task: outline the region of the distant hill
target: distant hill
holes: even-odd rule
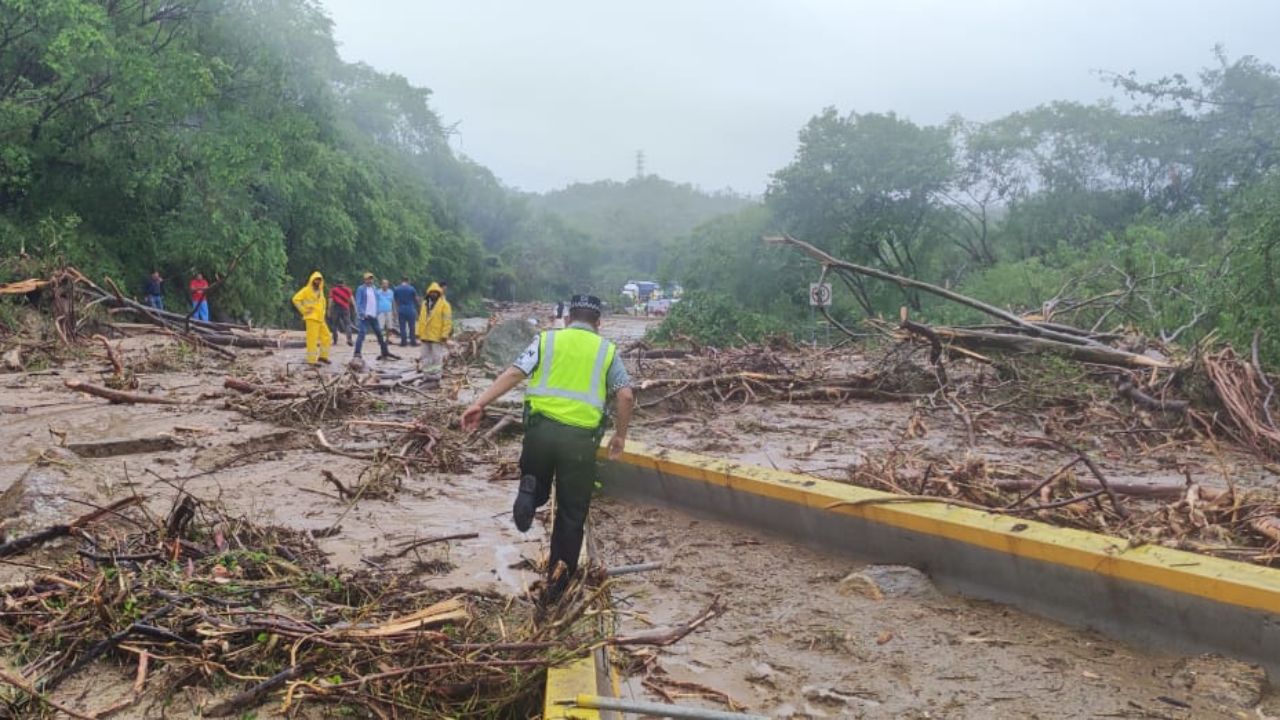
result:
[[[674,183],[654,175],[624,181],[604,181],[571,185],[561,190],[528,197],[531,206],[558,216],[570,227],[590,237],[599,249],[600,266],[594,274],[610,286],[630,276],[656,276],[663,252],[673,242],[688,235],[695,227],[716,217],[736,213],[754,202],[750,198],[730,193],[707,193],[691,185]]]

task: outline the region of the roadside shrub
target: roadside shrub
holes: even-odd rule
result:
[[[681,302],[673,305],[667,318],[656,328],[649,332],[649,339],[658,342],[669,342],[681,336],[689,337],[701,344],[718,347],[732,346],[760,341],[768,336],[785,333],[784,323],[774,318],[746,310],[741,305],[724,294],[704,291],[692,291],[687,293]]]

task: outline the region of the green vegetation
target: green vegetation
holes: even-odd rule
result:
[[[721,347],[760,341],[768,336],[782,333],[785,329],[780,321],[770,316],[742,309],[727,295],[702,291],[691,291],[685,301],[674,305],[668,318],[652,332],[652,339],[659,342],[669,342],[685,338],[691,339],[700,344]]]
[[[448,128],[430,106],[430,90],[338,57],[329,20],[314,0],[185,0],[159,4],[94,0],[5,0],[0,12],[0,282],[29,275],[66,260],[96,278],[108,274],[134,295],[153,267],[167,277],[170,306],[183,307],[185,283],[197,270],[212,278],[236,266],[211,303],[217,316],[283,323],[294,318],[286,300],[314,267],[349,280],[365,268],[383,276],[446,279],[463,305],[481,294],[502,299],[553,299],[583,289],[611,299],[628,277],[681,283],[692,292],[671,323],[710,322],[706,333],[730,341],[805,320],[813,266],[789,250],[761,245],[760,236],[785,230],[843,258],[947,286],[1013,309],[1044,311],[1069,322],[1193,341],[1212,331],[1241,346],[1261,329],[1264,357],[1280,362],[1280,293],[1273,261],[1280,229],[1280,71],[1255,59],[1222,56],[1196,78],[1113,78],[1133,104],[1056,102],[982,123],[957,118],[933,127],[896,115],[823,110],[802,127],[794,160],[776,172],[763,201],[701,191],[652,176],[576,185],[540,196],[514,193],[485,168],[450,150]],[[894,316],[904,304],[926,321],[964,323],[976,316],[909,289],[868,281],[837,285],[833,314],[848,324],[868,315]]]
[[[1280,71],[1249,57],[1232,61],[1222,55],[1194,81],[1178,76],[1147,83],[1126,75],[1111,80],[1136,103],[1126,111],[1113,104],[1054,103],[985,123],[955,119],[943,126],[925,128],[895,115],[821,112],[802,130],[795,160],[777,172],[762,204],[702,226],[666,258],[674,276],[687,287],[713,290],[733,299],[723,312],[759,312],[785,322],[799,322],[808,311],[804,288],[818,275],[812,264],[760,243],[760,235],[787,231],[841,258],[950,287],[992,303],[1101,329],[1137,330],[1159,338],[1193,341],[1213,331],[1238,346],[1248,346],[1255,331],[1262,330],[1262,354],[1271,363],[1280,362],[1280,293],[1274,261],[1280,230]],[[958,323],[981,321],[974,313],[909,289],[869,280],[836,287],[834,315],[851,324],[866,316],[895,317],[901,305],[928,321]]]

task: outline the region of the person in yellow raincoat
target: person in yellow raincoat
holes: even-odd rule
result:
[[[422,343],[421,355],[419,363],[422,371],[429,374],[438,374],[442,372],[446,353],[446,343],[452,334],[452,313],[451,306],[445,297],[441,285],[433,281],[427,289],[425,300],[421,304],[416,324],[416,336]]]
[[[323,276],[318,270],[311,274],[307,284],[293,296],[292,303],[301,315],[306,327],[306,353],[307,363],[313,365],[318,363],[330,364],[329,353],[332,337],[326,323],[326,296]]]

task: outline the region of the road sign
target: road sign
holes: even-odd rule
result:
[[[811,306],[820,307],[827,307],[831,305],[832,292],[830,283],[811,283],[809,290],[809,300]]]

